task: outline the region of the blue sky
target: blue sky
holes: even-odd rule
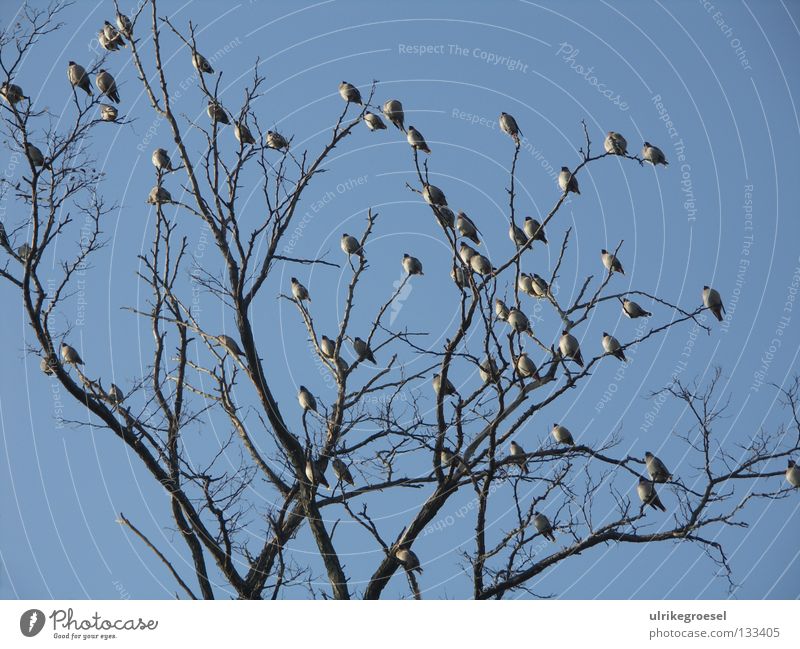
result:
[[[554,421],[563,421],[583,439],[600,443],[616,431],[622,438],[620,454],[653,450],[680,474],[684,447],[675,435],[691,425],[680,406],[669,402],[657,408],[646,398],[679,371],[684,379],[707,378],[715,364],[723,367],[721,388],[733,398],[717,432],[730,445],[786,420],[769,383],[783,385],[798,366],[800,313],[787,307],[800,266],[796,157],[800,128],[795,104],[800,8],[796,2],[572,2],[436,2],[368,3],[330,2],[160,3],[175,25],[197,24],[199,48],[223,74],[220,94],[226,106],[237,107],[258,56],[267,89],[254,108],[262,125],[295,137],[294,147],[318,150],[342,107],[336,87],[343,78],[363,88],[378,79],[377,100],[398,97],[434,151],[429,160],[433,182],[444,189],[452,206],[469,213],[484,233],[489,256],[509,255],[506,185],[513,145],[495,124],[501,110],[514,114],[528,142],[518,164],[518,210],[523,214],[545,214],[559,197],[553,169],[578,163],[585,119],[596,151],[608,129],[622,132],[636,152],[644,139],[662,147],[671,165],[656,169],[610,158],[591,165],[580,176],[582,194],[567,203],[547,231],[552,244],[531,254],[529,272],[550,274],[564,229],[574,228],[558,292],[573,294],[586,275],[600,272],[599,251],[625,241],[620,253],[627,275],[613,279],[617,289],[642,289],[689,309],[698,306],[704,283],[719,288],[730,317],[709,336],[683,324],[637,348],[623,373],[616,364],[602,362],[590,380],[524,429],[523,446],[535,447]],[[17,295],[2,284],[4,363],[0,381],[0,513],[1,597],[170,598],[176,586],[147,550],[113,521],[120,510],[146,532],[187,572],[181,540],[161,525],[169,509],[161,491],[105,431],[60,425],[57,415],[80,420],[82,410],[38,370],[38,359],[23,354],[30,335]],[[439,349],[452,327],[456,301],[442,238],[426,207],[404,184],[415,179],[409,148],[396,129],[372,134],[360,126],[337,150],[307,191],[293,253],[340,261],[340,233],[361,231],[369,206],[380,213],[369,252],[370,278],[355,313],[365,322],[401,277],[400,259],[405,251],[421,258],[426,271],[399,304],[394,325],[429,333],[424,344]],[[153,184],[151,149],[173,145],[167,126],[154,119],[126,51],[108,57],[131,126],[96,131],[92,145],[108,178],[103,192],[121,205],[104,225],[109,243],[86,273],[84,292],[64,307],[61,322],[75,325],[70,341],[97,374],[128,386],[147,361],[152,339],[147,325],[120,307],[143,304],[146,297],[135,276],[138,254],[148,247],[154,217],[143,201]],[[726,597],[727,584],[694,544],[604,548],[563,563],[532,585],[537,593],[576,598]],[[299,425],[295,386],[305,384],[323,399],[332,394],[310,353],[296,311],[275,298],[294,273],[310,288],[320,329],[334,331],[348,275],[335,269],[290,267],[276,272],[254,309],[253,322],[276,379],[278,398],[293,425]],[[800,499],[791,498],[748,508],[750,527],[721,530],[743,598],[798,597]],[[96,54],[95,32],[113,13],[113,4],[82,2],[62,15],[68,27],[49,37],[25,63],[17,80],[37,104],[59,115],[73,110],[64,70],[70,58],[86,65]],[[469,494],[441,514],[454,523],[419,540],[414,549],[426,565],[421,584],[425,597],[468,597],[461,552],[471,549],[472,521],[456,516]],[[170,38],[167,71],[179,92],[179,110],[191,119],[206,119],[188,55]],[[356,581],[368,577],[379,556],[371,540],[345,521],[335,540]],[[424,489],[375,501],[386,538],[393,538],[427,493]],[[579,331],[596,350],[603,330],[623,339],[635,337],[637,323],[603,308]],[[194,222],[185,228],[193,257],[206,268],[219,268],[210,240]],[[211,295],[201,295],[200,317],[210,331],[234,325]],[[200,458],[228,431],[214,419],[196,433]],[[261,209],[256,173],[247,176],[242,220]],[[534,325],[542,338],[558,335],[557,321],[544,311]],[[305,531],[292,544],[299,557],[317,550]],[[395,576],[386,595],[408,596],[405,580]],[[500,504],[491,512],[498,530],[511,520]],[[424,409],[433,406],[427,381],[418,392]],[[11,176],[18,172],[6,149],[0,163]],[[3,26],[15,18],[12,4],[0,7]],[[406,368],[417,371],[425,361],[408,357]],[[3,220],[20,207],[3,204]],[[458,380],[475,385],[476,377],[465,372]],[[778,338],[777,352],[764,362]]]

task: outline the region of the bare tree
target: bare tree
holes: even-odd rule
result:
[[[0,36],[0,65],[5,83],[2,128],[8,145],[26,156],[28,171],[19,182],[3,181],[2,195],[27,208],[17,222],[5,222],[0,238],[5,255],[0,274],[20,297],[35,340],[29,349],[87,413],[74,425],[99,427],[125,444],[169,496],[173,524],[186,544],[194,575],[184,575],[124,513],[118,519],[161,561],[188,598],[214,598],[216,585],[240,598],[277,598],[291,586],[308,588],[312,596],[379,598],[398,569],[405,572],[413,596],[422,597],[414,542],[459,494],[474,494],[474,547],[465,554],[474,598],[499,598],[530,583],[538,574],[574,555],[608,543],[690,542],[709,554],[732,580],[725,550],[706,530],[725,525],[747,525],[740,513],[750,500],[784,498],[792,488],[775,480],[756,492],[763,480],[785,475],[775,466],[800,450],[799,382],[783,393],[793,421],[777,432],[758,431],[744,448],[726,449],[711,433],[724,407],[716,393],[718,374],[708,385],[690,386],[674,381],[664,390],[689,408],[697,423],[682,439],[697,461],[677,476],[653,474],[643,458],[615,456],[619,436],[599,447],[551,440],[526,453],[516,441],[525,427],[555,402],[567,399],[600,363],[618,362],[627,350],[688,321],[707,330],[705,306],[680,307],[643,290],[612,292],[615,264],[600,277],[586,276],[566,302],[555,292],[572,229],[565,230],[554,267],[546,279],[523,272],[530,251],[555,227],[560,210],[584,168],[611,155],[641,166],[646,160],[625,151],[595,154],[586,123],[579,162],[569,172],[571,180],[538,226],[517,217],[515,182],[522,140],[512,132],[507,214],[515,251],[506,259],[491,259],[462,246],[469,222],[457,222],[441,190],[433,186],[419,147],[411,149],[416,181],[406,187],[428,202],[452,256],[453,293],[459,296],[456,324],[442,348],[430,349],[421,342],[424,332],[393,328],[386,315],[411,279],[410,273],[374,309],[369,327],[359,330],[351,315],[369,272],[369,243],[381,220],[371,208],[344,262],[286,255],[284,247],[307,189],[332,154],[365,119],[378,85],[374,81],[362,103],[347,100],[320,151],[296,150],[292,139],[262,129],[254,110],[264,80],[257,65],[239,106],[223,106],[219,94],[221,75],[204,74],[193,23],[184,29],[158,14],[155,0],[140,4],[123,34],[130,56],[153,112],[169,126],[175,159],[156,168],[151,199],[155,214],[150,249],[140,257],[138,279],[150,294],[148,308],[127,307],[150,326],[154,344],[146,372],[123,389],[106,385],[69,345],[70,326],[56,317],[75,292],[75,276],[104,244],[102,222],[114,207],[102,199],[106,173],[95,170],[92,143],[98,128],[124,128],[128,120],[98,117],[102,94],[84,96],[73,86],[69,125],[12,90],[22,63],[39,41],[62,27],[60,1],[45,10],[23,9],[21,20]],[[280,298],[292,304],[314,350],[335,386],[333,399],[324,401],[308,392],[290,412],[275,399],[283,377],[270,364],[272,343],[258,340],[252,322],[254,306],[282,267],[343,268],[349,275],[338,329],[324,336],[301,284],[281,287]],[[668,314],[661,324],[652,319],[638,336],[585,358],[558,341],[578,331],[596,309],[639,297],[657,304]],[[381,553],[367,580],[356,589],[334,542],[337,516],[355,520]],[[209,123],[183,115],[164,65],[165,46],[196,62],[198,89],[208,107]],[[190,295],[194,284],[219,301],[235,323],[236,337],[212,331],[192,309]],[[187,220],[209,231],[222,269],[192,267],[186,237],[180,234]],[[225,417],[232,433],[206,462],[197,462],[195,433],[210,416]],[[317,588],[313,562],[302,563],[286,551],[306,524],[313,537],[329,588]],[[398,529],[379,518],[387,493],[427,495]],[[256,168],[262,177],[260,222],[241,216],[244,171]],[[512,499],[517,521],[509,530],[490,529],[489,505],[499,496]],[[533,300],[552,310],[561,322],[560,331],[535,332],[525,314]],[[656,483],[677,503],[653,531]],[[40,265],[46,253],[59,260],[60,280],[44,283]],[[234,155],[224,155],[218,143],[236,129],[239,146]],[[359,367],[378,355],[383,365],[366,379]],[[205,153],[193,158],[186,140],[201,135]],[[550,498],[563,503],[549,519],[537,513]],[[82,233],[75,247],[54,245],[78,229]],[[421,370],[408,372],[404,358],[423,358]],[[535,485],[537,495],[529,503],[520,495],[525,485]],[[642,478],[646,503],[629,498]],[[477,371],[483,379],[477,386],[463,379]],[[744,497],[731,485],[750,482]],[[180,197],[166,188],[180,178]],[[328,481],[334,489],[326,496],[317,489]],[[86,73],[93,74],[104,66],[102,57]],[[355,347],[354,362],[344,360],[349,346]],[[542,539],[559,539],[552,552]],[[431,420],[426,402],[435,396]]]

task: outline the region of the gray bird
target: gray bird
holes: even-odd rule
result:
[[[221,335],[217,336],[217,339],[222,346],[227,350],[227,352],[236,357],[244,356],[243,352],[240,348],[235,340],[231,337],[222,333]]]
[[[717,319],[721,322],[723,321],[723,314],[725,314],[725,309],[718,291],[708,286],[704,286],[702,296],[704,306],[710,310]]]
[[[672,475],[661,460],[650,452],[649,451],[645,453],[645,462],[647,470],[650,476],[651,481],[655,483],[665,483],[671,479]]]
[[[471,259],[479,253],[476,250],[464,242],[462,241],[459,248],[458,254],[460,259],[466,266],[470,266]]]
[[[460,235],[471,240],[477,245],[481,245],[480,232],[472,221],[463,211],[459,211],[456,218],[455,224],[455,228]]]
[[[129,17],[121,13],[117,12],[115,21],[118,29],[120,33],[127,37],[128,39],[132,39],[133,29],[133,24]]]
[[[401,102],[395,99],[390,99],[383,104],[382,111],[385,117],[398,129],[405,132],[404,123],[404,111]]]
[[[562,191],[566,193],[571,192],[578,194],[580,194],[580,192],[577,179],[573,176],[568,167],[563,166],[558,177],[558,184]]]
[[[112,75],[103,69],[100,69],[96,76],[95,82],[101,93],[107,96],[109,100],[115,103],[119,103],[120,99],[115,81]]]
[[[346,233],[344,233],[341,238],[340,243],[341,248],[348,256],[353,255],[363,256],[363,251],[360,244],[356,238]]]
[[[105,121],[116,121],[118,114],[117,109],[113,106],[106,104],[101,104],[100,107],[101,118]]]
[[[513,243],[518,247],[524,246],[528,241],[528,237],[521,228],[513,224],[510,224],[508,234]]]
[[[533,290],[532,285],[532,277],[525,273],[520,273],[517,283],[518,289],[523,292],[527,294],[532,294]]]
[[[543,537],[555,543],[556,541],[550,521],[546,516],[538,512],[534,512],[533,522],[536,529]]]
[[[564,426],[554,423],[551,433],[556,443],[571,446],[575,445],[574,439],[570,431]]]
[[[515,307],[511,307],[507,320],[508,324],[518,333],[527,333],[533,337],[533,334],[528,317],[521,311]]]
[[[407,140],[413,149],[422,151],[428,154],[432,153],[421,133],[412,126],[410,125],[407,132]]]
[[[630,319],[634,319],[642,317],[648,317],[652,316],[652,313],[643,309],[638,303],[628,299],[621,299],[623,313]]]
[[[298,401],[304,411],[310,410],[316,412],[317,412],[317,404],[315,398],[308,389],[301,385],[298,391]]]
[[[118,405],[124,401],[124,394],[120,388],[113,383],[112,383],[108,394],[110,399],[113,404]]]
[[[531,278],[531,290],[533,295],[538,298],[545,298],[548,294],[549,288],[545,280],[538,275],[539,274],[534,273]]]
[[[785,474],[786,479],[794,488],[800,487],[800,467],[793,460],[789,459],[787,468]]]
[[[88,95],[93,95],[93,91],[91,85],[89,77],[86,72],[85,68],[73,61],[69,61],[67,72],[68,78],[72,86],[84,90]]]
[[[0,95],[5,101],[11,105],[13,105],[24,99],[29,99],[24,95],[20,86],[12,83],[3,82],[0,86]]]
[[[527,474],[529,471],[527,463],[526,453],[522,447],[513,440],[510,444],[510,456],[513,463],[519,464],[523,473]]]
[[[516,358],[515,366],[517,371],[522,377],[526,378],[530,377],[538,380],[540,377],[538,373],[538,370],[535,364],[526,353],[522,353]]]
[[[282,135],[275,131],[268,130],[266,136],[267,147],[278,150],[289,150],[289,141]]]
[[[74,348],[67,344],[62,342],[60,349],[63,362],[72,365],[83,365],[84,363],[77,351]]]
[[[153,164],[157,169],[165,171],[173,171],[172,165],[167,151],[161,147],[154,150],[151,159]]]
[[[601,253],[601,259],[604,266],[610,273],[617,272],[623,275],[625,274],[621,263],[615,255],[602,248]]]
[[[212,74],[215,72],[209,62],[203,55],[196,51],[194,51],[192,55],[192,64],[199,73]]]
[[[355,103],[361,105],[363,105],[361,94],[355,86],[343,80],[338,86],[339,93],[343,100],[349,103]]]
[[[311,302],[311,299],[307,288],[294,277],[291,277],[291,288],[293,296],[296,300],[301,302],[305,300]]]
[[[50,166],[45,164],[45,159],[43,154],[39,148],[29,142],[26,146],[26,150],[27,156],[31,162],[35,167],[43,167],[47,168]]]
[[[226,111],[219,103],[212,101],[208,101],[207,112],[213,124],[230,124],[230,121]]]
[[[320,469],[318,462],[314,461],[313,459],[309,458],[306,463],[305,473],[309,483],[315,486],[323,485],[330,491],[330,486],[322,471]]]
[[[615,337],[603,331],[602,345],[605,352],[611,354],[623,362],[627,362],[624,352],[620,343]]]
[[[235,122],[234,133],[236,140],[245,145],[251,145],[256,143],[256,141],[247,125],[241,122]]]
[[[98,41],[101,46],[108,51],[114,52],[118,50],[121,45],[120,40],[109,40],[104,30],[102,28],[98,34]]]
[[[472,270],[478,274],[484,276],[492,273],[493,268],[489,259],[482,255],[476,253],[475,255],[471,256],[469,263]]]
[[[49,376],[54,374],[53,366],[55,361],[50,357],[42,357],[40,360],[40,369],[44,374]]]
[[[373,353],[368,343],[359,337],[355,337],[352,342],[354,350],[359,360],[367,360],[373,364],[377,364]]]
[[[147,203],[152,204],[160,204],[172,202],[171,194],[164,187],[154,186],[148,196]]]
[[[119,31],[109,21],[104,21],[103,32],[108,43],[117,45],[115,47],[126,47],[125,41]]]
[[[443,467],[447,467],[454,461],[455,455],[452,450],[446,447],[443,447],[440,454],[440,463]]]
[[[459,266],[455,266],[457,267],[452,268],[450,272],[451,277],[459,288],[465,288],[469,282],[466,274],[463,268]]]
[[[493,356],[490,355],[482,360],[479,365],[479,374],[483,383],[493,382],[497,382],[501,376],[496,362]]]
[[[520,140],[519,136],[522,134],[518,127],[517,123],[514,117],[502,111],[499,118],[499,123],[501,130],[513,138],[516,143],[519,144]]]
[[[640,477],[637,487],[637,492],[640,499],[644,505],[649,505],[655,509],[659,509],[664,512],[667,510],[658,497],[654,484],[649,480],[644,477]]]
[[[627,155],[627,142],[621,134],[613,131],[609,131],[604,142],[604,148],[606,153],[614,155]]]
[[[335,358],[335,349],[336,345],[334,341],[326,336],[327,335],[322,335],[319,344],[320,349],[323,355],[331,359]]]
[[[578,341],[575,337],[565,330],[566,331],[562,331],[562,335],[559,341],[559,349],[563,357],[573,359],[580,367],[584,367],[584,363]]]
[[[404,568],[408,572],[412,572],[416,571],[422,573],[423,571],[418,558],[414,552],[407,548],[399,548],[395,553],[395,557],[397,560]]]
[[[26,261],[30,255],[31,251],[31,246],[27,243],[25,243],[20,246],[16,250],[18,257],[24,261]]]
[[[432,207],[436,217],[436,218],[441,227],[447,229],[453,229],[455,225],[455,215],[451,208],[445,205],[437,205]]]
[[[439,373],[433,375],[432,384],[437,397],[440,393],[444,396],[459,395],[459,394],[452,382],[447,378],[443,384]]]
[[[649,162],[654,166],[661,164],[667,167],[668,163],[662,150],[657,147],[652,145],[648,142],[644,142],[642,153],[642,157],[645,161]]]
[[[448,203],[444,193],[441,189],[434,185],[427,184],[423,187],[422,196],[426,203],[433,206],[442,205],[448,205]]]
[[[525,218],[524,227],[524,232],[529,239],[537,240],[547,244],[548,242],[545,235],[545,231],[539,221],[529,216]]]
[[[333,458],[332,463],[332,468],[334,473],[338,480],[354,486],[355,483],[352,475],[346,464],[340,458]]]
[[[367,126],[370,131],[381,130],[385,130],[387,127],[379,116],[367,110],[364,114],[364,120]]]
[[[503,321],[507,321],[510,312],[509,309],[502,299],[496,298],[495,303],[495,313],[498,319]]]

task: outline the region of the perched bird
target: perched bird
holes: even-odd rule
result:
[[[469,263],[472,270],[482,276],[490,274],[494,270],[489,259],[482,255],[476,253],[470,257]]]
[[[455,225],[455,215],[451,208],[445,205],[432,206],[437,220],[442,228],[446,228],[453,229]]]
[[[235,122],[234,133],[236,139],[243,145],[254,144],[256,143],[256,141],[247,125],[242,122]]]
[[[154,186],[148,196],[147,203],[152,204],[172,203],[172,197],[168,190],[159,186]]]
[[[513,224],[511,224],[509,228],[508,234],[513,243],[518,247],[524,246],[528,241],[528,237],[521,228]]]
[[[578,340],[567,331],[562,331],[562,335],[559,341],[559,349],[563,357],[573,359],[580,367],[584,367],[584,363],[579,345]]]
[[[786,480],[794,487],[800,487],[800,467],[793,460],[789,459],[787,468],[785,474]]]
[[[133,38],[132,37],[133,31],[133,26],[132,22],[129,17],[121,13],[117,12],[116,17],[116,21],[117,27],[120,33],[121,33],[129,39]]]
[[[650,476],[651,481],[655,483],[665,483],[673,477],[662,461],[649,451],[645,453],[645,462],[647,470]]]
[[[416,571],[422,573],[423,571],[418,558],[414,552],[407,548],[399,548],[395,553],[395,557],[408,573]]]
[[[84,363],[77,351],[74,348],[67,344],[62,342],[60,349],[63,362],[72,365],[83,365]]]
[[[291,288],[293,296],[296,300],[301,301],[307,301],[312,302],[307,288],[294,277],[291,277]]]
[[[470,262],[473,257],[478,254],[477,251],[467,244],[462,241],[460,245],[458,253],[459,257],[464,264],[468,266],[470,265]]]
[[[523,473],[527,474],[529,471],[527,463],[526,453],[522,447],[513,440],[510,444],[510,451],[511,461],[514,463],[519,464]]]
[[[601,251],[601,259],[604,266],[610,273],[617,272],[623,275],[625,274],[622,265],[616,256],[603,248]]]
[[[503,321],[507,321],[510,312],[509,309],[502,299],[496,298],[495,301],[495,313],[498,319]]]
[[[124,401],[124,394],[120,388],[113,383],[110,385],[109,396],[111,402],[118,405]]]
[[[17,253],[18,257],[24,261],[26,261],[30,255],[31,251],[31,247],[27,242],[17,248]]]
[[[547,297],[549,288],[545,280],[538,275],[539,274],[534,273],[531,278],[531,290],[533,295],[538,298],[542,298]]]
[[[645,505],[649,505],[655,509],[659,509],[665,513],[666,509],[660,500],[655,489],[654,483],[644,477],[640,477],[637,487],[637,492],[640,499]]]
[[[340,459],[337,457],[332,459],[332,468],[335,475],[339,481],[347,483],[354,487],[355,482],[352,475],[346,464]]]
[[[555,543],[556,541],[550,521],[546,516],[538,512],[534,512],[534,517],[533,519],[534,525],[538,533],[539,533],[547,539]]]
[[[120,100],[115,81],[112,75],[103,69],[100,69],[96,76],[95,82],[101,93],[107,96],[109,100],[115,103],[119,103]]]
[[[117,39],[113,40],[109,40],[103,28],[98,32],[98,41],[101,46],[108,51],[114,52],[118,50],[121,45],[120,40]],[[121,44],[124,46],[124,43]]]
[[[367,360],[373,364],[377,364],[373,353],[368,343],[359,337],[355,337],[352,342],[354,350],[359,360]]]
[[[343,233],[340,242],[341,249],[348,255],[354,255],[363,256],[363,251],[360,244],[356,238],[346,233]]]
[[[648,142],[644,142],[642,153],[642,158],[648,162],[655,166],[659,164],[666,166],[668,165],[664,154],[661,149],[652,145]]]
[[[366,124],[370,131],[380,130],[384,130],[387,128],[385,124],[379,116],[367,110],[364,114],[364,120]]]
[[[268,130],[266,136],[267,147],[278,150],[289,150],[289,143],[284,136],[277,132]]]
[[[723,314],[725,313],[725,309],[718,291],[708,286],[704,286],[702,295],[704,306],[709,309],[710,309],[713,314],[720,322],[723,321]]]
[[[335,361],[337,368],[338,373],[343,375],[349,369],[349,365],[342,357],[336,357]]]
[[[524,226],[524,232],[529,239],[537,240],[547,244],[548,242],[545,235],[545,231],[539,221],[529,216],[525,218]]]
[[[26,150],[27,156],[31,162],[33,166],[38,167],[43,167],[48,168],[49,164],[45,164],[45,159],[43,154],[40,149],[36,146],[29,142],[26,146]]]
[[[532,285],[532,277],[528,274],[521,272],[518,278],[517,285],[519,290],[527,294],[532,294],[533,290]]]
[[[500,379],[500,372],[494,357],[490,355],[482,360],[479,365],[479,374],[483,383],[496,382]]]
[[[356,103],[360,105],[363,105],[361,94],[355,86],[347,82],[343,81],[338,86],[339,93],[343,100],[349,103]]]
[[[502,111],[499,118],[499,123],[501,130],[513,138],[516,143],[519,144],[520,140],[519,136],[522,134],[518,127],[518,126],[514,117]]]
[[[100,107],[101,118],[105,121],[116,121],[118,114],[117,109],[113,106],[105,104],[101,104]]]
[[[161,147],[154,150],[151,160],[153,164],[157,169],[165,171],[173,171],[172,165],[167,151]]]
[[[450,274],[451,277],[459,288],[464,288],[469,284],[468,279],[463,267],[457,266],[452,268]]]
[[[90,81],[85,69],[81,65],[69,60],[67,72],[68,78],[72,86],[83,90],[88,94],[92,96],[93,92]]]
[[[624,352],[620,343],[615,337],[603,331],[602,345],[605,352],[611,354],[623,362],[627,362]]]
[[[422,196],[426,203],[433,206],[442,205],[448,205],[444,192],[439,188],[434,185],[427,184],[423,187]]]
[[[609,131],[604,142],[604,148],[606,153],[616,155],[627,155],[627,142],[621,134],[613,131]]]
[[[126,47],[126,43],[117,29],[109,21],[104,21],[103,32],[108,43],[117,45],[114,49],[118,47]]]
[[[317,404],[315,399],[308,389],[301,385],[298,392],[298,401],[304,411],[310,410],[316,412],[317,412]]]
[[[556,443],[570,446],[574,446],[575,444],[572,434],[566,427],[555,423],[553,426],[551,433],[556,442]]]
[[[577,179],[573,176],[568,167],[563,166],[558,177],[558,184],[562,191],[566,193],[571,192],[578,194],[580,194],[580,192]]]
[[[537,368],[527,353],[522,352],[517,358],[515,364],[516,370],[521,376],[526,378],[529,377],[539,380],[540,378]]]
[[[398,129],[405,132],[404,123],[404,113],[402,105],[400,101],[395,99],[390,99],[383,104],[382,111],[385,117]]]
[[[323,485],[330,491],[330,486],[322,471],[321,471],[317,462],[310,458],[308,458],[306,464],[305,473],[309,483],[315,486]]]
[[[231,124],[227,113],[223,107],[219,103],[212,101],[208,101],[207,112],[213,124],[221,123],[222,124]]]
[[[407,132],[407,140],[413,149],[422,151],[428,154],[432,153],[421,133],[412,126],[410,125]]]
[[[437,373],[433,375],[432,384],[437,397],[440,393],[444,396],[456,395],[460,396],[454,385],[449,379],[445,379],[444,384],[442,384],[441,375]]]
[[[192,64],[199,73],[212,74],[215,72],[209,62],[203,55],[196,51],[194,51],[192,55]]]
[[[23,93],[22,88],[18,85],[11,83],[4,82],[0,87],[0,95],[5,101],[11,105],[13,105],[24,99],[29,99]]]
[[[40,361],[40,369],[44,374],[49,376],[54,374],[53,366],[55,360],[48,356],[49,357],[42,357]]]
[[[652,316],[652,313],[643,309],[638,303],[628,299],[621,299],[623,313],[630,319],[634,319],[642,317],[648,317]]]
[[[335,357],[335,348],[336,346],[335,341],[322,334],[319,345],[320,349],[325,356],[331,359]]]
[[[447,467],[451,464],[455,457],[455,455],[452,450],[446,447],[443,447],[440,454],[440,463],[443,467]]]
[[[459,211],[456,217],[455,228],[461,236],[469,239],[477,245],[481,245],[480,232],[472,221],[463,211]]]
[[[217,339],[220,343],[227,351],[227,352],[236,357],[244,356],[243,352],[239,347],[236,341],[232,337],[222,334],[217,337]]]
[[[508,324],[518,333],[527,333],[533,337],[533,334],[528,317],[521,311],[515,307],[511,307],[507,320]]]

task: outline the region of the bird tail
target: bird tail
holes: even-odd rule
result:
[[[582,357],[582,353],[579,349],[573,357],[575,361],[580,367],[584,367],[584,361]]]

